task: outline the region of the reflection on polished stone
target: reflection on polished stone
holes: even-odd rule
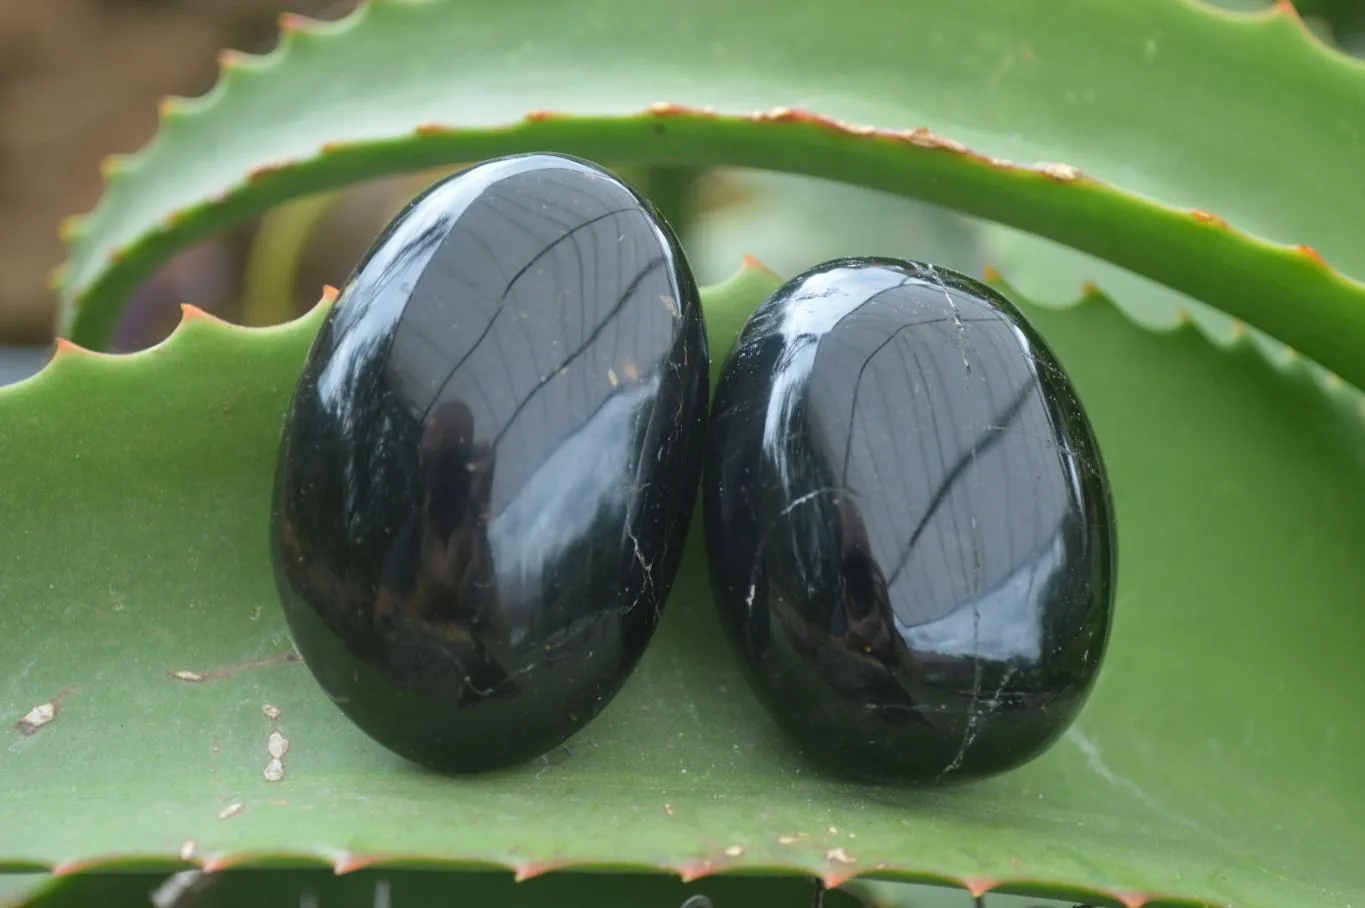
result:
[[[505,766],[540,755],[586,725],[615,695],[641,656],[657,624],[680,560],[700,476],[706,420],[708,358],[698,294],[674,235],[632,189],[593,164],[555,155],[524,155],[484,163],[431,187],[380,236],[341,294],[308,356],[280,442],[271,542],[281,600],[299,649],[324,690],[358,726],[397,753],[434,768],[461,773]]]
[[[1109,635],[1117,558],[1111,495],[1094,435],[1070,382],[1042,340],[1009,301],[981,283],[933,266],[882,259],[831,261],[791,280],[757,310],[728,358],[715,398],[703,489],[712,579],[726,629],[742,652],[756,692],[806,751],[829,764],[862,776],[930,783],[965,780],[1011,769],[1045,751],[1075,719],[1093,685]]]

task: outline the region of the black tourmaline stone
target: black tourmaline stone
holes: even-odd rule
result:
[[[1043,341],[1007,299],[977,281],[931,266],[881,258],[829,262],[791,280],[755,312],[726,363],[715,397],[704,484],[705,527],[714,586],[727,632],[742,650],[755,690],[808,754],[862,777],[932,783],[980,778],[1020,765],[1049,748],[1078,714],[1096,678],[1109,633],[1116,569],[1116,537],[1110,493],[1095,438],[1072,385]]]
[[[675,237],[644,200],[605,170],[572,158],[538,153],[486,162],[435,185],[405,210],[378,239],[341,293],[308,356],[280,441],[272,521],[272,547],[279,594],[298,648],[325,692],[368,735],[413,761],[444,771],[469,772],[507,766],[542,754],[588,723],[618,692],[651,639],[678,566],[699,483],[706,425],[708,355],[698,293]]]

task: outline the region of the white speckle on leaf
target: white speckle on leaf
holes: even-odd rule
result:
[[[673,805],[666,803],[663,805],[663,809],[666,815],[673,816],[675,812]]]
[[[826,858],[830,861],[845,864],[851,864],[856,863],[856,858],[848,854],[842,847],[831,849],[826,852]]]
[[[1064,182],[1071,182],[1079,179],[1082,175],[1079,169],[1072,165],[1057,163],[1042,163],[1038,165],[1038,170],[1051,179]]]
[[[18,729],[21,734],[28,735],[33,733],[38,729],[52,721],[56,715],[56,707],[54,703],[48,702],[33,707],[19,720]]]
[[[838,834],[838,830],[837,827],[830,825],[832,826],[827,827],[826,832],[827,834],[832,836]]]
[[[203,682],[207,676],[203,673],[187,670],[177,670],[170,673],[171,677],[177,680],[193,683]]]
[[[219,820],[227,820],[241,813],[244,808],[243,803],[237,802],[224,807],[218,814]]]
[[[280,759],[272,758],[261,773],[267,782],[277,782],[283,779],[285,772],[283,763]]]
[[[184,861],[190,860],[194,855],[196,848],[196,841],[193,839],[186,839],[182,844],[179,851],[179,857]]]
[[[738,845],[731,845],[725,849],[725,855],[729,857],[736,858],[742,856],[743,852],[742,846]]]
[[[267,744],[267,749],[271,757],[276,759],[280,759],[288,752],[289,746],[289,741],[279,731],[273,731],[269,736]]]
[[[262,711],[267,718],[273,721],[278,719],[281,713],[280,709],[277,707],[267,703],[262,706]]]

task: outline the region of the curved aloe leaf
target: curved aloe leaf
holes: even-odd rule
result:
[[[0,484],[0,595],[5,619],[0,664],[14,667],[0,693],[0,714],[45,720],[10,732],[0,771],[10,781],[0,833],[0,862],[9,870],[303,864],[350,870],[377,864],[511,868],[524,877],[567,867],[670,870],[690,880],[723,871],[805,873],[836,883],[857,874],[1138,904],[1162,895],[1256,908],[1333,908],[1363,898],[1364,725],[1353,718],[1365,691],[1355,652],[1365,632],[1362,561],[1365,429],[1359,413],[1322,396],[1298,370],[1278,371],[1246,344],[1220,351],[1189,331],[1153,336],[1098,302],[1063,313],[1028,309],[1074,375],[1106,451],[1117,497],[1123,565],[1112,651],[1095,695],[1075,730],[1035,764],[983,784],[941,792],[834,782],[802,762],[747,690],[713,617],[694,544],[657,638],[621,696],[567,747],[527,766],[479,779],[445,779],[408,768],[349,725],[296,661],[274,596],[266,544],[269,489],[280,416],[322,309],[277,329],[244,329],[192,317],[160,348],[123,358],[63,351],[38,377],[0,391],[0,461],[25,482]],[[776,280],[754,267],[704,296],[717,351]],[[281,782],[263,778],[272,730],[290,741]]]
[[[409,906],[505,906],[509,908],[678,908],[692,896],[705,895],[715,906],[808,905],[813,891],[811,883],[803,880],[712,877],[689,884],[657,875],[614,874],[610,876],[556,873],[517,883],[511,874],[482,872],[462,874],[456,891],[449,876],[419,871],[364,870],[340,877],[327,870],[278,870],[269,872],[230,871],[193,878],[168,879],[165,874],[136,873],[90,874],[59,878],[19,903],[23,908],[148,908],[151,892],[167,898],[174,892],[195,908],[295,908],[310,904],[334,908],[375,908],[380,905]],[[824,908],[858,908],[858,900],[836,889],[825,895]]]
[[[735,164],[819,175],[912,195],[1051,237],[1157,279],[1255,324],[1359,384],[1365,384],[1365,286],[1330,267],[1365,275],[1358,225],[1365,220],[1365,194],[1345,191],[1365,156],[1365,68],[1309,37],[1286,5],[1256,16],[1236,16],[1183,0],[1158,0],[1138,5],[1097,0],[1059,0],[1045,9],[1003,0],[935,4],[869,0],[853,8],[812,2],[776,15],[763,0],[699,0],[681,17],[673,4],[569,0],[549,5],[487,0],[381,0],[340,23],[305,27],[292,18],[280,50],[264,58],[227,57],[223,81],[202,100],[166,104],[160,137],[142,154],[109,164],[109,190],[89,219],[71,228],[72,254],[62,281],[63,331],[92,347],[102,345],[128,292],[156,263],[190,240],[285,199],[382,173],[545,146],[601,159],[696,165]],[[711,105],[714,114],[674,105]]]

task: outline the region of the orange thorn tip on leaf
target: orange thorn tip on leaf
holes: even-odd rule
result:
[[[54,351],[53,360],[60,356],[85,355],[89,355],[91,351],[63,337],[57,337],[54,343]]]
[[[80,232],[83,223],[85,219],[83,215],[69,215],[62,218],[58,226],[58,236],[64,243],[69,242]]]
[[[973,899],[980,899],[994,888],[996,882],[987,878],[965,878],[962,882]]]
[[[450,127],[439,124],[431,123],[423,123],[416,126],[414,132],[417,137],[434,137],[448,134],[453,131]]]
[[[279,28],[282,33],[295,33],[307,30],[312,24],[312,20],[295,12],[285,11],[280,14],[278,22]]]
[[[546,874],[562,868],[568,866],[570,862],[564,861],[526,861],[517,865],[514,871],[514,881],[520,883]]]
[[[709,859],[680,865],[677,869],[680,880],[684,883],[690,883],[710,875],[714,872],[714,866]]]
[[[1001,273],[994,267],[989,265],[983,266],[983,279],[988,282],[993,282],[1000,281],[1002,277]]]
[[[741,271],[755,271],[763,273],[776,279],[780,279],[776,272],[756,257],[747,253],[742,254]]]
[[[371,866],[378,862],[377,857],[358,855],[344,855],[334,860],[333,869],[335,875],[340,876],[355,872]]]
[[[339,296],[339,290],[331,285],[324,285],[321,295],[320,300],[325,303],[330,304],[336,301]]]
[[[1209,212],[1197,209],[1191,211],[1191,216],[1195,221],[1208,226],[1220,228],[1226,228],[1227,224],[1225,220]]]
[[[159,99],[157,103],[158,114],[161,120],[166,120],[171,118],[176,112],[182,100],[174,96],[168,95]]]
[[[1094,281],[1087,280],[1082,283],[1081,292],[1083,297],[1090,297],[1099,295],[1101,291],[1098,285]]]
[[[209,874],[217,873],[227,869],[230,865],[230,860],[222,856],[204,858],[201,863],[201,868],[204,873]]]
[[[1301,24],[1303,21],[1301,15],[1291,0],[1275,0],[1272,5],[1271,12],[1276,15],[1287,17]]]
[[[182,323],[200,321],[222,323],[221,319],[199,307],[189,303],[181,303]]]
[[[524,119],[530,123],[536,123],[543,122],[562,117],[562,115],[554,111],[543,109],[535,109],[526,113]]]
[[[247,174],[247,179],[248,183],[254,183],[289,169],[292,165],[288,163],[276,163],[263,165],[249,170]]]
[[[219,51],[217,55],[217,63],[220,71],[224,71],[240,67],[243,63],[247,55],[240,51],[230,48],[224,48]]]
[[[123,165],[125,155],[113,154],[108,154],[100,162],[98,166],[98,171],[102,179],[106,181],[110,181]]]
[[[1116,898],[1127,908],[1142,908],[1153,900],[1151,896],[1143,893],[1133,892],[1116,892],[1111,894]]]
[[[860,871],[852,869],[842,868],[837,869],[830,869],[821,874],[820,877],[826,889],[835,889],[854,879],[859,875]]]
[[[1311,260],[1314,264],[1325,267],[1326,263],[1319,253],[1312,247],[1305,245],[1299,245],[1296,248],[1299,253]]]
[[[654,116],[689,116],[712,115],[713,111],[706,109],[700,109],[691,108],[669,102],[657,102],[649,106],[648,113]]]

